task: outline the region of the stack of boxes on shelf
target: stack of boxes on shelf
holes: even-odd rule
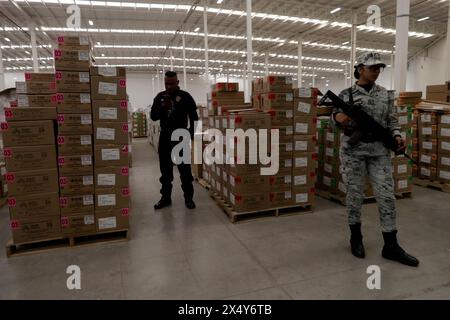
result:
[[[89,41],[84,37],[58,37],[59,48],[54,52],[55,58],[55,76],[57,91],[58,133],[58,156],[61,221],[63,235],[75,235],[92,234],[96,232],[96,226],[94,212],[93,152],[92,143],[92,114],[90,88],[90,48]]]
[[[316,136],[317,142],[318,163],[316,185],[316,189],[320,190],[324,190],[327,188],[323,185],[324,181],[324,167],[325,163],[324,163],[326,147],[326,133],[330,125],[330,116],[319,116],[317,119],[317,132]],[[329,176],[327,179],[328,186],[332,185],[331,184],[331,179]]]
[[[147,117],[145,113],[143,112],[133,112],[132,116],[133,124],[132,122],[133,128],[133,137],[135,138],[146,137],[148,136],[147,129]]]
[[[126,68],[109,68],[95,67],[90,69],[91,77],[91,93],[94,112],[94,153],[95,209],[96,220],[99,232],[118,230],[125,230],[129,228],[130,199],[129,176],[129,153],[131,152],[129,142],[128,105],[126,90]]]
[[[205,129],[209,128],[209,119],[208,121],[209,114],[207,106],[199,105],[197,107],[197,112],[199,120],[200,121],[202,122],[202,127]]]
[[[450,101],[450,81],[447,81],[445,84],[441,85],[433,85],[427,86],[426,93],[426,100],[431,101],[449,103]]]
[[[160,123],[159,121],[155,122],[151,120],[149,122],[148,136],[149,144],[153,146],[156,151],[158,150],[159,138],[161,129],[160,127]]]
[[[16,85],[19,102],[11,108],[5,108],[6,121],[0,125],[3,134],[4,154],[7,171],[5,175],[8,186],[8,203],[10,214],[10,224],[14,243],[19,244],[52,239],[61,237],[58,178],[55,131],[56,109],[55,105],[48,102],[55,98],[56,90],[54,74],[43,74],[31,73],[25,75],[26,82],[18,82]]]

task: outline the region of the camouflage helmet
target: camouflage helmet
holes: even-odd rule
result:
[[[373,66],[377,65],[384,68],[386,67],[386,64],[382,62],[380,54],[375,52],[366,52],[358,57],[355,67],[356,68],[363,65],[364,66]]]

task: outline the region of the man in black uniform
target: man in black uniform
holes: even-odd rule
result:
[[[171,156],[172,150],[179,142],[171,140],[172,133],[177,129],[187,129],[188,125],[188,117],[190,122],[189,130],[192,140],[194,136],[194,122],[198,120],[196,103],[190,94],[179,89],[179,81],[176,73],[172,71],[168,71],[165,75],[165,86],[166,90],[158,94],[154,99],[151,111],[151,118],[154,122],[160,120],[161,130],[158,149],[161,175],[160,182],[162,186],[160,191],[162,196],[161,200],[153,207],[158,210],[171,205],[171,198],[173,175],[173,162]],[[193,185],[193,178],[190,164],[183,163],[178,165],[186,207],[190,209],[195,209],[195,204],[193,201],[194,190]]]

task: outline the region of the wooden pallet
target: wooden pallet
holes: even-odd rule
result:
[[[195,178],[195,179],[201,186],[207,190],[211,190],[211,185],[205,180],[201,178]]]
[[[96,244],[121,242],[129,240],[129,230],[116,230],[99,233],[76,236],[62,237],[31,242],[22,244],[14,244],[12,240],[9,240],[6,245],[6,253],[7,257],[24,255],[47,251],[55,249],[71,247],[91,245]]]
[[[346,205],[346,197],[344,196],[335,194],[328,191],[316,189],[316,195],[320,196],[320,197],[331,201],[336,202],[344,206]],[[396,193],[395,195],[397,199],[402,199],[411,198],[412,196],[412,192],[406,192],[402,193]],[[370,197],[366,197],[363,202],[363,204],[367,204],[374,203],[376,202],[376,198],[374,196]]]
[[[248,221],[265,218],[271,218],[275,217],[288,216],[311,213],[313,212],[313,205],[295,206],[290,206],[267,209],[242,212],[236,212],[218,193],[211,191],[210,196],[215,200],[218,205],[222,210],[229,218],[232,223],[237,223],[241,222]]]
[[[450,184],[443,183],[438,181],[432,181],[415,177],[414,179],[413,177],[413,183],[416,185],[423,187],[425,187],[438,190],[446,193],[450,193]]]

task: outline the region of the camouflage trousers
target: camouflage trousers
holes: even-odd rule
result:
[[[366,175],[368,175],[377,201],[381,226],[383,232],[390,232],[396,230],[396,210],[395,205],[394,182],[392,174],[392,165],[390,155],[376,156],[373,157],[369,156],[351,155],[341,151],[341,165],[340,169],[347,191],[346,201],[347,205],[348,221],[350,225],[358,223],[361,223],[361,211],[364,198],[364,192],[366,180]]]

